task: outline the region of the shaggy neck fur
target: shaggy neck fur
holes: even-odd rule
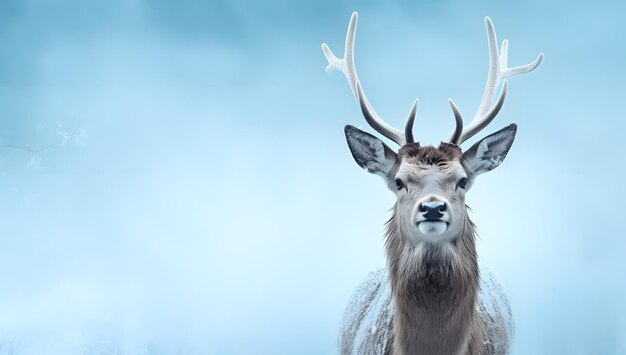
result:
[[[393,354],[480,354],[482,350],[482,325],[479,317],[475,310],[475,303],[479,280],[479,272],[475,247],[475,232],[473,224],[466,215],[463,232],[453,242],[438,246],[425,243],[413,244],[408,236],[403,235],[393,216],[387,224],[386,243],[387,260],[395,310],[393,318]]]

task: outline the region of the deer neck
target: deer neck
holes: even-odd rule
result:
[[[479,275],[475,245],[475,234],[473,224],[467,218],[463,233],[452,243],[437,246],[425,244],[410,245],[407,238],[403,237],[395,227],[392,219],[388,224],[387,239],[387,260],[395,310],[393,324],[394,354],[457,354],[474,353],[478,349],[469,349],[482,345],[481,326],[479,317],[475,312],[475,304]]]

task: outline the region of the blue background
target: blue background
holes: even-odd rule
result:
[[[626,354],[626,296],[624,222],[624,118],[626,39],[623,3],[603,1],[366,1],[181,1],[149,0],[79,1],[0,1],[0,144],[43,150],[35,154],[8,147],[0,148],[0,353],[28,354],[118,351],[129,353],[335,354],[341,317],[351,291],[367,272],[384,265],[382,232],[395,198],[378,178],[359,169],[350,156],[342,133],[345,123],[368,129],[341,73],[326,74],[320,43],[325,42],[340,56],[350,13],[360,11],[355,57],[363,86],[376,110],[394,126],[402,126],[414,97],[421,98],[415,132],[423,144],[436,143],[451,133],[454,119],[446,101],[451,96],[469,118],[480,102],[487,69],[487,50],[483,16],[492,16],[500,40],[508,37],[510,66],[528,63],[543,51],[546,59],[534,73],[511,79],[506,104],[488,132],[516,121],[520,129],[506,163],[478,180],[467,197],[479,234],[479,260],[499,273],[510,298],[516,321],[514,354]]]

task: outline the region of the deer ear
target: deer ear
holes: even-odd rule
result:
[[[360,130],[353,126],[347,125],[344,130],[349,148],[354,159],[360,167],[364,168],[369,172],[380,176],[387,180],[389,179],[389,174],[396,160],[397,154],[381,141],[381,140],[370,134]]]
[[[500,165],[505,158],[509,150],[513,143],[516,133],[517,128],[516,124],[512,124],[484,138],[476,143],[463,154],[463,159],[471,173],[474,177],[495,168]]]

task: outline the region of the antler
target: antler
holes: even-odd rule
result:
[[[459,133],[460,129],[463,127],[461,115],[453,101],[449,100],[456,119],[457,125],[454,133],[450,139],[451,143],[459,145],[476,134],[488,125],[497,115],[503,104],[507,88],[507,79],[511,77],[527,73],[537,68],[543,59],[544,54],[540,53],[534,61],[528,64],[511,68],[508,68],[508,39],[503,40],[500,51],[498,53],[496,35],[493,23],[489,17],[485,17],[485,23],[488,37],[489,57],[489,70],[486,84],[482,100],[472,122]],[[502,89],[494,105],[490,106],[494,95],[501,81],[502,81]]]
[[[541,62],[544,56],[541,52],[534,61],[528,64],[511,68],[508,68],[508,40],[503,40],[500,51],[498,51],[496,33],[490,17],[485,17],[485,23],[487,30],[489,54],[489,68],[487,81],[480,105],[472,121],[467,127],[463,128],[462,115],[452,99],[448,100],[455,116],[456,128],[449,141],[454,144],[460,145],[486,127],[498,114],[504,102],[508,84],[507,78],[527,73],[537,68]],[[408,118],[404,133],[388,124],[375,112],[364,93],[359,81],[354,62],[354,45],[358,16],[355,11],[351,17],[345,41],[344,58],[337,58],[330,49],[326,43],[322,43],[322,49],[328,62],[326,69],[327,73],[337,69],[344,74],[368,124],[377,131],[401,146],[414,141],[412,131],[418,100],[415,100]],[[500,83],[502,83],[502,88],[494,104],[492,105],[493,98]]]
[[[412,107],[407,126],[404,133],[394,128],[385,122],[373,109],[364,93],[359,81],[354,62],[354,45],[358,15],[355,11],[351,17],[346,37],[344,54],[344,58],[339,59],[335,56],[326,43],[322,43],[322,49],[326,58],[329,63],[326,68],[326,72],[330,72],[336,69],[340,70],[345,76],[366,120],[370,126],[383,135],[401,146],[414,140],[411,131],[416,111],[417,99]]]

